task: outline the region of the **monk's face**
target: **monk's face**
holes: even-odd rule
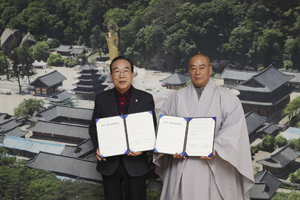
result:
[[[111,78],[115,85],[115,87],[119,92],[123,94],[125,92],[131,87],[131,84],[134,77],[134,71],[133,73],[131,69],[131,65],[127,60],[119,59],[121,60],[116,60],[112,65],[112,73],[110,74]]]
[[[212,74],[212,66],[210,65],[209,64],[208,60],[203,56],[194,56],[190,59],[189,64],[189,74],[193,83],[196,87],[202,87],[206,85],[209,81],[210,77]]]

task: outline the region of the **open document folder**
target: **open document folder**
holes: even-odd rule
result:
[[[153,120],[152,112],[150,111],[143,112],[137,113],[118,116],[105,118],[96,119],[96,124],[98,137],[99,149],[101,156],[104,157],[126,154],[132,151],[138,152],[141,151],[153,150],[155,143],[155,130]]]
[[[216,118],[214,117],[192,118],[188,118],[171,116],[161,115],[160,117],[157,135],[156,145],[154,151],[160,153],[172,154],[179,153],[184,156],[212,156],[213,147],[215,130],[215,126]]]

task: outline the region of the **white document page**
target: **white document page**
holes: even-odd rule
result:
[[[99,146],[100,154],[105,157],[113,156],[118,155],[124,154],[127,150],[127,146],[126,137],[123,119],[119,116],[115,116],[115,117],[102,118],[98,120],[96,124],[97,128]]]
[[[214,136],[215,128],[215,120],[212,118],[192,118],[189,123],[188,134],[187,138],[186,153],[190,156],[207,156],[212,153],[213,147]]]
[[[154,128],[153,117],[151,113],[147,111],[148,112],[144,112],[127,115],[126,120],[128,138],[129,142],[129,146],[130,150],[137,152],[142,151],[152,150],[154,149],[155,141],[155,132]]]
[[[186,122],[185,118],[176,117],[170,116],[162,116],[159,121],[159,125],[157,135],[157,139],[155,148],[157,152],[162,153],[170,154],[174,155],[176,153],[182,153],[183,149],[187,122]]]

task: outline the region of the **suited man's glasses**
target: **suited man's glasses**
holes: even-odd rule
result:
[[[128,69],[123,70],[125,71],[118,70],[114,70],[113,73],[114,76],[120,76],[122,72],[125,76],[127,76],[132,72]]]

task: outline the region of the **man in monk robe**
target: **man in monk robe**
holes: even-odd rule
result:
[[[248,190],[253,186],[254,182],[249,142],[248,133],[243,110],[239,99],[232,93],[223,87],[218,87],[210,77],[212,73],[212,68],[209,57],[203,54],[197,54],[192,56],[189,62],[189,72],[192,83],[174,93],[166,100],[159,113],[160,115],[164,115],[184,117],[216,117],[214,148],[212,157],[205,156],[199,157],[184,157],[177,153],[174,155],[158,154],[154,153],[154,162],[156,165],[156,173],[162,178],[163,186],[161,200],[223,200],[237,200],[250,199]]]

